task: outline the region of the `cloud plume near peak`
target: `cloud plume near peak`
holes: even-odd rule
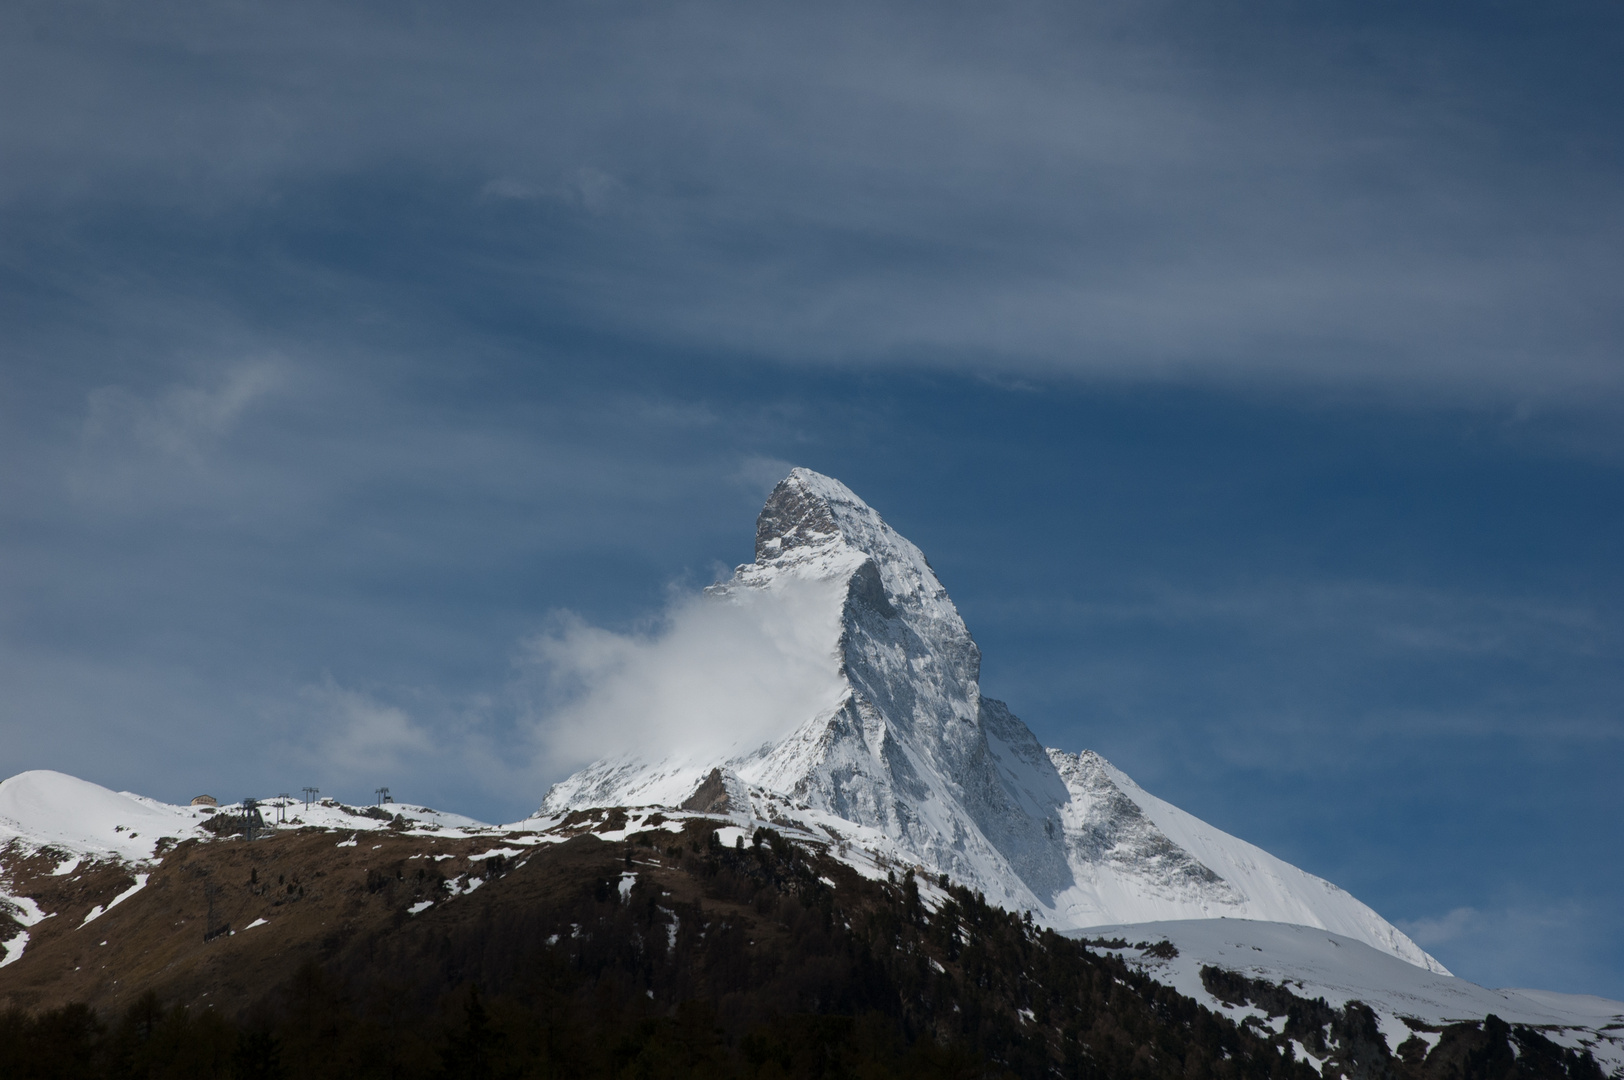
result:
[[[522,661],[542,767],[555,776],[600,758],[621,755],[662,757],[680,753],[700,761],[749,752],[837,705],[845,689],[838,652],[845,581],[782,580],[767,588],[728,587],[675,596],[652,629],[623,633],[594,626],[572,614],[560,613],[552,629],[526,642]]]

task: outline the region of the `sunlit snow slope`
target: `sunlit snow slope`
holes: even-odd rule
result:
[[[803,704],[801,725],[758,745],[710,760],[687,754],[605,758],[551,788],[539,812],[547,816],[588,807],[662,805],[721,811],[801,826],[894,863],[942,873],[1059,928],[1193,918],[1272,920],[1331,930],[1435,973],[1445,969],[1398,930],[1349,894],[1151,796],[1096,754],[1046,750],[1004,704],[979,694],[979,650],[924,555],[844,485],[811,470],[796,469],[771,493],[757,522],[756,559],[709,593],[716,603],[754,602],[811,582],[830,586],[826,655],[834,692]],[[672,716],[692,715],[682,702],[670,703]]]
[[[119,793],[63,773],[37,769],[0,781],[0,848],[16,842],[32,848],[48,847],[73,856],[110,857],[134,862],[151,858],[159,841],[166,837],[173,841],[201,834],[196,829],[207,817],[198,808],[174,806],[131,793]]]

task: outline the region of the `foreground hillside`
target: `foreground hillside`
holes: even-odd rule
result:
[[[810,843],[761,828],[748,835],[719,818],[640,816],[611,811],[579,816],[548,837],[432,836],[398,827],[347,836],[308,827],[254,839],[187,840],[146,866],[142,889],[113,865],[59,878],[57,895],[30,888],[44,911],[26,953],[0,972],[0,1076],[13,1077],[903,1077],[1139,1077],[1148,1080],[1310,1080],[1313,1076],[1404,1080],[1601,1079],[1593,1060],[1553,1045],[1535,1030],[1491,1021],[1457,1025],[1391,1048],[1364,1007],[1303,1003],[1254,983],[1210,976],[1227,1006],[1211,1010],[1142,974],[1100,944],[1070,940],[987,904],[971,891],[913,877],[872,880]],[[1258,1021],[1279,1005],[1280,1023]]]

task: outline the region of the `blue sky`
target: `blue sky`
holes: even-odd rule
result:
[[[792,464],[839,476],[927,551],[984,649],[984,682],[1053,746],[1097,748],[1154,792],[1351,890],[1468,978],[1624,997],[1624,333],[1624,156],[1617,6],[1385,4],[816,5],[488,4],[458,12],[359,4],[117,7],[8,4],[0,33],[0,774],[46,766],[168,799],[320,788],[354,800],[387,783],[398,796],[501,820],[528,813],[560,766],[534,754],[537,706],[527,644],[571,618],[624,633],[748,558],[759,501]]]

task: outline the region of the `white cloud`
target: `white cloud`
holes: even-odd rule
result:
[[[203,502],[240,501],[246,479],[241,467],[253,447],[242,431],[250,416],[289,383],[289,366],[279,361],[263,360],[225,364],[193,380],[173,383],[143,394],[117,383],[88,390],[76,455],[65,464],[64,481],[75,497],[108,507],[151,513],[155,508]]]
[[[510,176],[501,176],[488,181],[481,189],[480,194],[481,198],[504,200],[517,200],[522,201],[542,198],[547,195],[547,188]]]
[[[1439,917],[1423,918],[1401,924],[1402,929],[1419,944],[1427,948],[1453,941],[1481,927],[1485,920],[1474,907],[1458,907]]]
[[[201,291],[234,250],[273,266],[306,247],[269,238],[264,252],[245,247],[288,212],[270,212],[288,191],[355,190],[372,175],[479,176],[481,202],[548,201],[594,219],[577,239],[508,222],[459,235],[451,213],[431,232],[395,228],[391,249],[421,234],[423,268],[456,267],[443,287],[499,296],[511,271],[523,296],[539,282],[563,309],[669,347],[788,360],[903,362],[1019,377],[1049,375],[1384,390],[1455,401],[1616,403],[1624,384],[1617,358],[1619,186],[1607,155],[1586,163],[1551,146],[1607,145],[1613,118],[1586,79],[1551,81],[1538,52],[1502,54],[1500,37],[1468,23],[1359,18],[1355,34],[1385,55],[1427,57],[1425,78],[1397,80],[1332,43],[1352,27],[1260,12],[1245,31],[1197,34],[1159,5],[1025,5],[921,22],[905,7],[881,3],[834,9],[751,5],[539,6],[488,19],[426,16],[406,30],[373,11],[298,4],[186,17],[156,12],[138,30],[76,18],[73,4],[33,12],[45,30],[0,36],[7,64],[40,88],[0,116],[12,154],[0,183],[0,203],[43,221],[64,262],[34,272],[78,275],[105,251],[61,242],[63,225],[105,201],[195,214],[160,258],[134,253],[166,295]],[[166,281],[185,235],[210,235],[244,219],[262,223]],[[1611,71],[1581,20],[1566,30],[1577,70]],[[324,297],[357,267],[291,264]],[[243,62],[198,70],[183,58],[225,51]],[[376,304],[382,279],[348,299],[357,312]],[[177,43],[168,60],[151,55],[147,40]],[[386,200],[355,229],[388,221]]]
[[[1453,908],[1443,915],[1398,921],[1396,925],[1460,976],[1487,986],[1535,987],[1574,993],[1612,993],[1617,976],[1608,963],[1602,942],[1616,939],[1620,919],[1609,902],[1577,897],[1564,898],[1520,896],[1504,906],[1482,908],[1466,906]]]
[[[228,366],[221,376],[206,384],[175,384],[146,399],[120,386],[105,386],[90,390],[85,428],[86,440],[99,444],[121,444],[171,457],[199,461],[215,442],[229,433],[238,423],[249,407],[272,391],[281,380],[281,368],[265,361]]]
[[[734,476],[736,481],[760,492],[764,498],[795,467],[795,463],[780,458],[757,454],[753,454],[746,457],[740,464]]]
[[[724,594],[684,595],[673,600],[656,628],[646,632],[620,633],[589,625],[573,615],[561,615],[555,629],[526,643],[527,685],[536,693],[532,714],[544,768],[559,772],[605,756],[632,752],[655,757],[680,751],[700,758],[747,751],[787,732],[838,702],[843,686],[836,654],[843,587],[833,582],[785,582],[770,590],[730,589]]]
[[[602,170],[589,166],[582,166],[563,176],[558,182],[549,184],[536,183],[509,175],[493,178],[483,185],[479,194],[482,199],[514,201],[550,200],[595,214],[606,212],[627,190],[626,185],[616,177]]]
[[[405,759],[429,754],[436,748],[428,732],[416,724],[404,710],[396,706],[378,702],[363,693],[342,687],[329,678],[321,684],[306,688],[305,696],[316,703],[322,715],[322,732],[319,742],[319,753],[323,763],[336,769],[352,772],[365,769],[398,768]]]

